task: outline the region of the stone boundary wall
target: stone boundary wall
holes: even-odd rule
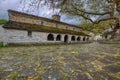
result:
[[[120,44],[120,40],[98,40],[97,42],[104,44]]]

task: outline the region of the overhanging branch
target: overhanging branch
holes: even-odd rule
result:
[[[73,9],[83,13],[85,14],[92,15],[104,15],[112,13],[110,12],[98,13],[91,12],[85,11],[81,9],[79,9],[75,6],[72,4]]]

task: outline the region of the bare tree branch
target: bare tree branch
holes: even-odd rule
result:
[[[103,15],[110,14],[110,12],[98,13],[90,12],[84,11],[86,10],[79,9],[74,5],[72,3],[72,7],[76,10],[85,14],[94,15]]]

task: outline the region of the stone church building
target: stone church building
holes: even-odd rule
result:
[[[2,36],[2,38],[0,34],[0,40],[5,44],[3,45],[14,44],[30,44],[53,43],[71,43],[75,42],[86,41],[90,40],[90,36],[84,33],[82,29],[83,28],[81,28],[77,26],[65,23],[60,21],[60,16],[58,15],[54,15],[53,14],[52,19],[45,18],[32,15],[16,11],[10,10],[8,10],[9,20],[6,24],[3,25],[3,30],[0,26],[0,30],[2,30]]]

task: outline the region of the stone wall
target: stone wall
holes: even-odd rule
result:
[[[0,42],[3,42],[3,29],[2,26],[4,25],[0,25]]]
[[[82,30],[79,28],[75,27],[71,25],[72,26],[65,24],[61,24],[53,21],[47,20],[43,18],[35,17],[30,17],[29,15],[25,15],[17,13],[9,13],[10,20],[13,21],[19,22],[28,23],[34,24],[41,25],[41,22],[43,22],[44,26],[48,26],[53,27],[65,29],[72,30],[80,32]]]
[[[32,35],[30,36],[28,36],[28,31],[20,30],[8,29],[4,29],[4,39],[3,37],[4,41],[3,39],[4,43],[3,41],[4,45],[10,44],[8,43],[12,43],[19,44],[17,43],[21,44],[24,43],[22,44],[27,44],[34,43],[32,44],[39,43],[64,43],[65,37],[65,35],[68,35],[68,43],[76,42],[80,42],[76,40],[78,39],[76,38],[80,37],[82,39],[79,41],[83,41],[83,37],[84,37],[88,38],[85,36],[80,36],[76,35],[64,34],[51,33],[39,32],[32,32]],[[54,38],[54,40],[52,41],[47,40],[47,38],[49,34],[53,34]],[[61,40],[60,41],[56,41],[56,37],[59,35],[61,35]],[[71,41],[71,37],[74,36],[75,36],[75,41]]]

